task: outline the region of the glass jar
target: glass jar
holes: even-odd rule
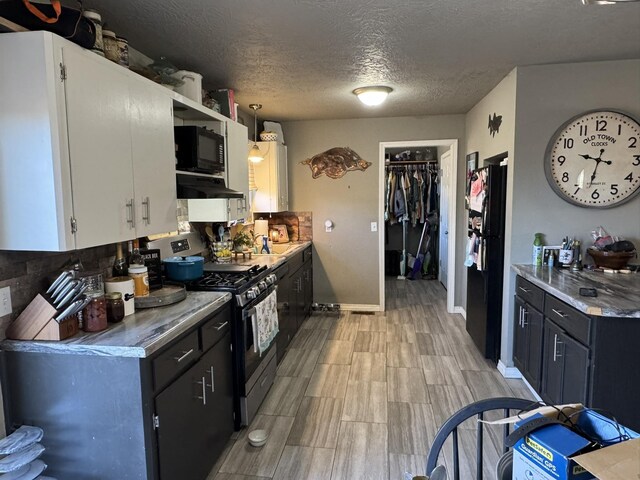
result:
[[[128,274],[134,281],[134,293],[135,297],[143,297],[149,295],[149,287],[148,268],[143,265],[134,265],[130,265],[128,270]]]
[[[118,49],[118,63],[123,66],[129,68],[129,56],[128,41],[123,37],[116,36],[116,40]]]
[[[91,298],[91,300],[85,307],[82,312],[82,327],[85,332],[96,332],[104,330],[107,328],[106,302],[104,294],[88,294],[87,296]]]
[[[119,322],[124,318],[125,314],[125,306],[124,301],[120,292],[112,292],[105,294],[106,306],[107,321],[115,323],[115,322]]]
[[[117,63],[119,62],[119,50],[115,33],[109,30],[103,30],[102,34],[103,36],[103,44],[105,57],[110,60]]]
[[[101,16],[96,10],[88,9],[83,10],[83,16],[93,23],[95,32],[95,41],[91,51],[105,57],[103,40],[102,21]]]

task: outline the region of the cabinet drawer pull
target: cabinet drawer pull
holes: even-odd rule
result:
[[[202,400],[204,406],[205,404],[206,406],[206,384],[205,377],[202,377],[202,381],[200,382],[196,382],[196,384],[201,385],[202,385],[202,396],[196,396],[196,398]]]
[[[558,335],[556,334],[554,334],[554,342],[553,357],[553,361],[556,362],[557,358],[561,358],[563,356],[558,353],[557,348],[558,345],[562,345],[563,343],[564,342],[558,341]]]
[[[531,291],[520,286],[518,288],[525,293],[529,293]]]
[[[130,226],[130,228],[135,228],[135,208],[134,201],[132,198],[130,201],[125,204],[127,209],[127,222]]]
[[[150,216],[150,198],[147,196],[142,202],[142,204],[144,208],[144,212],[142,218],[144,222],[148,225],[151,223]]]
[[[215,391],[215,383],[214,374],[214,370],[213,366],[211,366],[209,371],[211,379],[211,392],[214,393]]]
[[[527,316],[528,312],[527,310],[523,308],[522,311],[522,327],[524,328],[528,325]]]
[[[228,321],[226,321],[222,323],[215,326],[215,328],[218,332],[219,331],[223,328],[228,324]]]
[[[568,315],[565,314],[561,311],[554,309],[552,309],[553,312],[562,318],[566,318]]]
[[[262,380],[260,384],[260,388],[263,388],[265,384],[269,377],[270,376],[266,375],[265,376]]]
[[[182,352],[182,356],[178,357],[174,357],[174,361],[175,359],[178,363],[180,362],[190,355],[192,352],[193,354],[194,349],[193,348],[189,350],[185,352],[185,351]]]

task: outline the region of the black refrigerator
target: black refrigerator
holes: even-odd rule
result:
[[[467,286],[466,329],[479,350],[485,357],[497,363],[500,353],[502,322],[502,301],[504,257],[505,204],[506,200],[506,166],[491,165],[471,172],[468,180],[467,193],[469,212],[467,257],[465,263],[468,269]]]

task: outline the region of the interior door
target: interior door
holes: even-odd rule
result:
[[[449,198],[450,194],[449,189],[450,180],[453,166],[451,160],[451,152],[449,150],[440,157],[440,187],[439,230],[438,279],[446,288],[447,284],[448,270],[448,255],[449,207]]]

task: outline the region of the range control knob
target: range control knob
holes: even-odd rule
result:
[[[268,285],[272,285],[276,283],[277,281],[277,276],[274,274],[269,274],[266,278],[265,280]]]
[[[263,291],[267,289],[268,285],[266,281],[261,281],[258,283],[258,287],[259,291]]]
[[[259,287],[252,287],[247,290],[247,298],[252,299],[256,299],[260,292],[261,291],[257,288]]]

